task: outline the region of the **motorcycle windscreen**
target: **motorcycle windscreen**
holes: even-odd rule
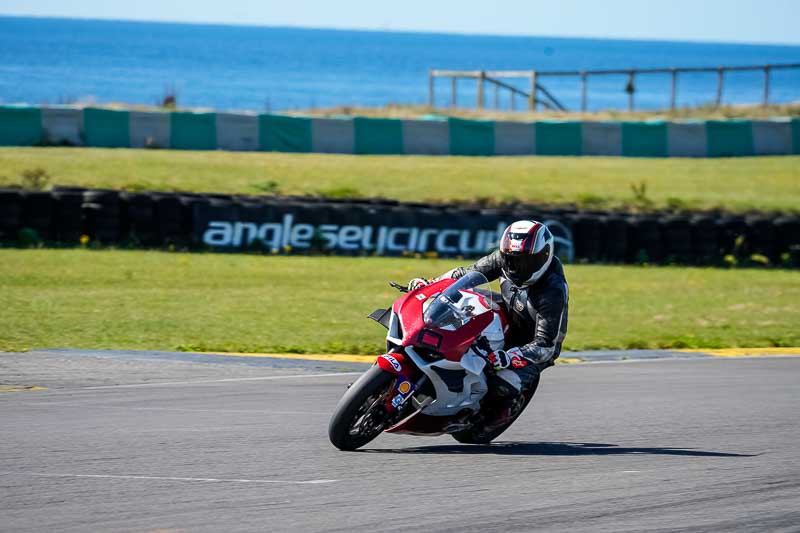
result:
[[[423,319],[427,327],[451,330],[457,329],[469,322],[471,318],[488,310],[486,306],[482,305],[465,291],[471,291],[489,283],[486,277],[481,272],[471,271],[451,285],[441,293],[431,298],[424,304]]]

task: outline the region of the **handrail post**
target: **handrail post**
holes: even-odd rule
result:
[[[616,69],[542,71],[532,70],[444,70],[428,69],[428,105],[432,108],[436,107],[436,77],[451,78],[451,93],[449,105],[458,107],[457,85],[460,78],[476,79],[477,85],[477,108],[482,110],[487,109],[486,94],[486,83],[494,84],[494,109],[500,109],[502,102],[502,90],[510,90],[509,107],[516,111],[515,97],[518,95],[527,100],[527,107],[530,112],[538,112],[539,103],[547,109],[567,110],[546,87],[538,83],[538,78],[542,76],[580,77],[581,112],[588,112],[588,77],[598,75],[627,76],[628,80],[625,90],[628,95],[628,109],[634,111],[637,75],[670,74],[670,108],[673,113],[679,108],[678,95],[679,74],[694,73],[717,74],[716,94],[707,101],[719,109],[724,103],[725,80],[727,72],[748,72],[763,73],[763,92],[760,105],[767,106],[771,105],[772,71],[790,69],[800,69],[800,63],[764,63],[757,65],[723,65],[699,67],[644,68]],[[505,81],[506,78],[528,79],[530,91]],[[442,105],[447,106],[446,94],[440,96]],[[538,98],[541,90],[542,98]]]
[[[671,104],[670,106],[672,111],[675,111],[677,104],[677,82],[678,70],[674,68],[671,71]]]
[[[724,77],[724,68],[720,67],[717,69],[718,75],[718,81],[716,99],[716,107],[720,107],[722,102],[723,91]]]
[[[480,71],[477,83],[478,84],[477,89],[477,109],[483,109],[484,105],[484,84],[486,76],[485,71]]]
[[[628,94],[628,110],[633,112],[634,108],[634,104],[635,82],[635,71],[631,70],[629,73],[629,77],[628,82],[626,86],[626,91]]]
[[[587,110],[587,87],[588,77],[587,72],[583,71],[580,73],[581,81],[581,110],[584,114]]]
[[[428,82],[428,104],[430,108],[434,108],[434,78],[433,71],[429,69]]]
[[[528,109],[531,111],[536,111],[537,107],[537,73],[535,70],[530,72],[530,91],[528,99]]]

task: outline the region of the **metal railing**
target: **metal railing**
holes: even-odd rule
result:
[[[528,110],[535,111],[541,103],[545,109],[567,111],[566,107],[549,91],[539,81],[544,77],[578,77],[581,85],[581,111],[586,112],[588,105],[588,80],[590,76],[619,75],[628,75],[628,80],[625,91],[628,95],[628,109],[633,111],[635,107],[636,77],[640,75],[657,74],[671,74],[670,108],[674,110],[677,106],[678,78],[681,73],[717,73],[717,82],[715,106],[721,105],[724,88],[725,76],[726,72],[763,71],[763,92],[762,105],[768,105],[770,97],[770,72],[777,70],[800,69],[800,63],[770,64],[750,66],[732,66],[624,69],[557,71],[493,71],[481,70],[475,71],[429,70],[428,104],[433,108],[435,101],[435,78],[451,78],[450,106],[458,106],[457,85],[458,79],[475,79],[477,84],[476,108],[481,109],[485,108],[485,90],[487,83],[494,88],[494,108],[499,110],[499,92],[504,89],[510,93],[510,109],[515,110],[515,97],[520,96],[526,100]],[[524,90],[501,80],[520,78],[528,80],[528,89]]]

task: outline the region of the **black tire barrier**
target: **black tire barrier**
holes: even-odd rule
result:
[[[603,253],[602,257],[604,261],[612,263],[624,263],[628,247],[627,234],[627,224],[625,218],[620,216],[609,216],[605,218],[603,246]]]
[[[55,194],[62,193],[78,193],[82,195],[85,191],[90,190],[84,187],[66,186],[54,186],[51,192]]]
[[[119,192],[111,190],[88,190],[83,193],[83,203],[82,207],[88,235],[91,240],[104,244],[110,244],[119,242],[121,234],[121,221]]]
[[[84,219],[82,206],[83,202],[83,190],[70,190],[60,189],[52,191],[53,205],[54,239],[58,242],[72,244],[77,244],[85,233],[84,224]]]
[[[587,216],[573,215],[568,217],[572,227],[573,239],[575,250],[575,259],[582,262],[596,262],[600,259],[603,247],[604,228],[602,226],[604,221],[600,218],[591,218]]]
[[[692,239],[691,226],[689,217],[676,215],[662,218],[659,222],[661,230],[663,261],[669,263],[679,263],[686,264],[691,260],[692,254]]]
[[[785,266],[795,268],[800,268],[800,245],[791,245],[788,250],[785,254],[786,260],[784,264]]]
[[[22,218],[23,196],[21,192],[17,190],[0,189],[0,242],[7,243],[15,242],[18,237],[18,233],[22,226]]]
[[[128,240],[132,245],[153,246],[160,243],[158,223],[155,200],[151,194],[143,193],[121,193],[120,198],[120,204],[122,208],[122,216],[120,227],[124,240]]]
[[[458,221],[460,229],[467,231],[450,238],[452,244],[457,244],[458,248],[460,252],[445,251],[442,255],[446,257],[458,256],[463,254],[472,255],[480,252],[482,238],[480,232],[489,228],[496,227],[496,223],[490,218],[484,218],[480,209],[476,207],[457,207],[451,206],[445,209],[445,215],[449,221]]]
[[[800,267],[797,257],[800,246],[800,216],[752,214],[746,216],[709,213],[632,215],[621,213],[521,205],[485,208],[474,205],[442,205],[423,203],[404,203],[379,198],[358,200],[313,198],[182,193],[136,193],[57,186],[51,193],[0,188],[0,243],[55,242],[76,245],[84,234],[101,245],[118,243],[142,247],[188,246],[200,249],[221,248],[205,240],[211,221],[217,221],[218,231],[228,231],[233,245],[226,245],[229,250],[244,249],[272,253],[322,253],[342,255],[413,255],[434,252],[443,257],[477,257],[496,239],[504,224],[520,219],[554,221],[571,232],[572,245],[557,251],[574,252],[575,261],[617,263],[664,263],[708,265],[730,264],[729,254],[744,264],[766,263],[759,255],[767,258],[769,264]]]
[[[745,255],[759,254],[768,258],[770,262],[774,263],[779,260],[778,250],[776,244],[776,234],[773,220],[760,216],[750,216],[745,219]]]
[[[208,199],[201,195],[183,193],[178,197],[181,207],[181,232],[185,239],[187,239],[190,245],[197,246],[201,245],[202,241],[197,239],[197,234],[194,221],[196,205],[203,203],[207,203]]]
[[[744,243],[746,228],[744,217],[733,215],[724,215],[716,221],[719,247],[721,255],[741,255]]]
[[[691,263],[699,265],[704,265],[716,263],[720,255],[720,246],[718,236],[718,226],[715,218],[704,215],[695,215],[690,220],[691,244]]]
[[[508,215],[508,220],[534,220],[543,221],[549,219],[548,210],[541,207],[526,205],[518,205],[510,208],[501,208],[500,211]]]
[[[157,243],[161,245],[183,245],[188,242],[187,238],[188,232],[184,232],[185,223],[183,219],[184,213],[180,197],[173,194],[153,194],[155,212],[155,216],[158,235]]]
[[[49,192],[31,191],[26,191],[23,196],[23,207],[22,226],[34,230],[41,241],[53,241],[53,199]]]
[[[661,262],[663,253],[660,230],[657,218],[650,216],[637,216],[628,218],[627,231],[628,250],[626,252],[626,258],[628,263],[657,263]]]
[[[785,216],[778,218],[775,222],[776,244],[780,257],[782,263],[785,255],[787,260],[791,260],[791,256],[790,252],[794,246],[800,251],[800,217],[794,216]],[[795,266],[800,266],[800,263],[794,262]]]

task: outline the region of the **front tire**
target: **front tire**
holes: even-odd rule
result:
[[[385,409],[385,401],[395,380],[395,376],[383,370],[376,364],[356,380],[341,399],[337,405],[329,424],[328,432],[331,443],[340,450],[351,451],[364,446],[378,436],[386,428],[388,415]]]
[[[452,433],[453,438],[460,443],[469,444],[488,444],[498,437],[514,423],[531,401],[538,387],[539,381],[539,376],[537,376],[530,386],[518,400],[517,405],[514,406],[511,416],[507,422],[500,426],[487,431],[484,423],[480,422],[465,430]]]

